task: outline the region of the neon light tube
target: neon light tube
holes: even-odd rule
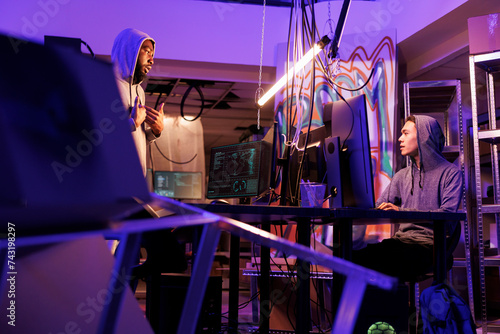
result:
[[[295,74],[296,74],[318,54],[322,49],[318,44],[315,44],[313,48],[308,51],[293,67],[288,70],[288,74],[286,74],[278,81],[274,85],[271,89],[260,98],[257,102],[259,106],[262,106],[282,88],[286,83],[287,75],[290,80]]]

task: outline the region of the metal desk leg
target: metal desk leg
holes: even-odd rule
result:
[[[268,334],[269,332],[270,305],[270,248],[261,245],[261,283],[260,294],[261,298],[260,317],[259,334]],[[261,229],[267,232],[270,232],[270,224],[262,224]]]
[[[334,255],[347,260],[352,260],[352,219],[341,219],[338,224],[334,229],[333,241],[334,251],[333,249]],[[341,296],[344,286],[345,276],[333,272],[331,299],[332,314],[336,314],[341,300]]]
[[[340,241],[341,252],[340,257],[347,260],[352,261],[352,245],[353,223],[351,219],[342,219],[340,222],[340,238],[339,243]]]
[[[121,243],[116,256],[116,261],[113,270],[112,277],[109,284],[109,293],[111,297],[110,303],[105,306],[101,314],[98,332],[103,334],[116,332],[116,327],[119,317],[125,289],[129,288],[128,282],[130,275],[130,269],[138,254],[140,247],[141,234],[129,234],[119,241]]]
[[[297,283],[298,287],[297,292],[297,304],[296,327],[296,333],[308,333],[311,329],[310,306],[310,263],[306,261],[298,259],[297,262]],[[298,239],[298,243],[310,248],[310,240],[311,232],[310,219],[300,219],[297,225]]]
[[[434,249],[433,247],[434,255],[434,283],[441,283],[445,282],[446,278],[446,262],[447,258],[446,249],[446,234],[445,221],[435,221],[433,226],[434,232]]]
[[[229,334],[236,334],[238,327],[238,315],[239,293],[239,269],[240,247],[240,237],[235,235],[231,235],[230,240],[230,266],[229,289],[229,311],[228,316]]]
[[[196,257],[182,313],[178,328],[177,333],[182,334],[191,334],[195,333],[196,328],[204,297],[208,280],[214,257],[214,253],[218,244],[221,231],[216,225],[210,224],[204,226],[200,241],[198,253]]]
[[[151,274],[146,277],[146,299],[149,303],[146,303],[146,316],[154,332],[159,332],[160,317],[161,297],[161,273],[154,273],[156,274]]]

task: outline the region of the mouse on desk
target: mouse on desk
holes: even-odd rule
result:
[[[213,200],[209,203],[212,204],[224,204],[228,205],[230,204],[227,200],[221,199],[216,199],[214,200]]]

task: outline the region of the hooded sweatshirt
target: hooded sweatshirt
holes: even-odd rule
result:
[[[114,70],[118,88],[125,108],[128,109],[130,126],[143,171],[146,176],[146,161],[147,145],[157,138],[149,126],[145,122],[137,129],[134,122],[130,115],[137,95],[139,98],[137,103],[145,104],[145,93],[140,83],[134,84],[133,77],[140,49],[144,41],[150,40],[155,48],[155,41],[145,33],[135,29],[128,28],[119,33],[115,40],[112,48],[111,57],[114,66]]]
[[[420,169],[412,156],[411,165],[398,171],[394,176],[389,184],[378,199],[376,205],[387,202],[400,206],[400,210],[409,210],[445,212],[457,212],[462,198],[463,188],[462,172],[457,166],[447,161],[442,153],[445,139],[439,123],[432,117],[420,115],[415,115],[417,134],[418,149],[420,160]],[[401,225],[399,229],[393,237],[407,243],[433,245],[433,231],[429,224],[423,225],[410,223]],[[449,236],[453,233],[458,224],[454,223],[447,227]]]

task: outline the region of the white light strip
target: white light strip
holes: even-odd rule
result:
[[[287,75],[289,80],[296,74],[322,50],[316,43],[313,48],[308,51],[295,65],[294,67],[289,69],[287,74],[284,75],[280,80],[275,83],[273,87],[258,100],[258,105],[262,106],[282,88],[286,83]]]

